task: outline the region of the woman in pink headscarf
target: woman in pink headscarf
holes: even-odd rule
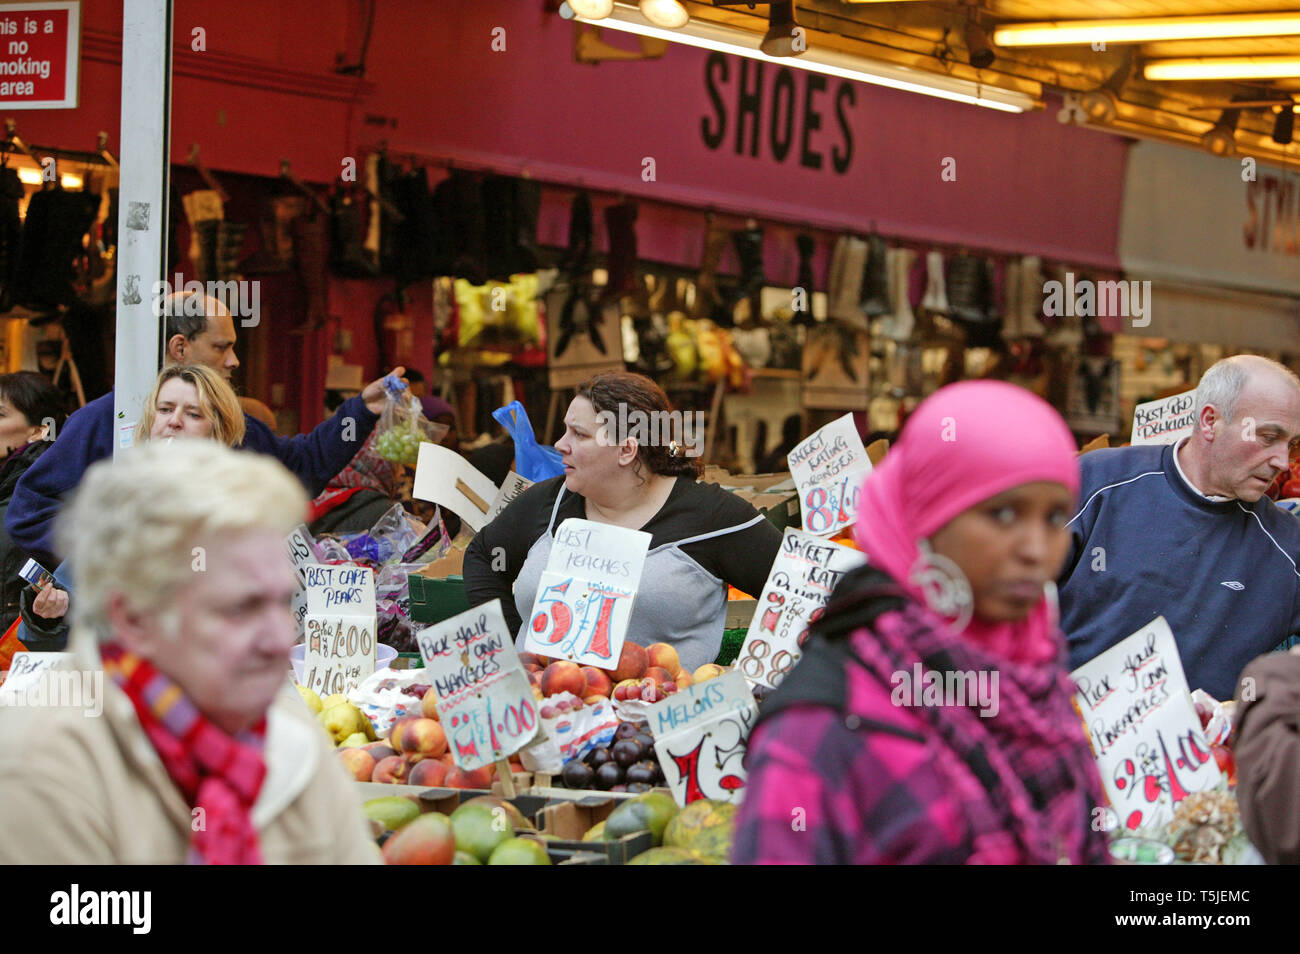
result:
[[[1028,392],[1005,383],[978,381],[945,387],[920,405],[906,424],[899,441],[861,489],[856,537],[870,564],[843,577],[790,675],[763,704],[748,747],[748,786],[738,820],[733,860],[738,863],[1106,863],[1106,836],[1092,823],[1105,803],[1091,753],[1075,710],[1056,618],[1054,580],[1066,556],[1079,476],[1072,436],[1052,407]]]

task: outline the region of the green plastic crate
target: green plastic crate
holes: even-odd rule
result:
[[[738,657],[748,630],[748,628],[725,630],[719,653],[715,661],[719,665],[729,666],[733,664]]]
[[[409,574],[408,581],[410,600],[410,617],[413,622],[426,625],[441,622],[470,608],[462,576],[450,576],[444,579],[429,578],[418,574]]]

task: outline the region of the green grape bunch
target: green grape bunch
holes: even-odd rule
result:
[[[414,467],[418,461],[420,443],[428,439],[415,422],[407,420],[396,424],[378,436],[375,441],[375,449],[382,458],[391,462]]]

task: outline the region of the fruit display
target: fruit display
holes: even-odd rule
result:
[[[417,465],[420,443],[432,440],[417,421],[407,419],[396,423],[375,438],[374,447],[379,456],[388,461],[413,467]]]
[[[688,805],[674,816],[667,824],[663,837],[663,846],[681,849],[715,863],[725,863],[729,855],[734,834],[735,820],[738,808],[736,804],[708,799],[700,799]]]
[[[656,757],[653,741],[644,723],[622,722],[615,731],[615,738],[610,744],[598,746],[581,759],[575,759],[565,765],[560,777],[566,788],[585,789],[593,788],[606,791],[643,793],[664,782],[664,775]]]

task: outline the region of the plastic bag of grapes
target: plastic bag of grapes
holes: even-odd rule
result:
[[[417,464],[420,444],[424,442],[439,443],[445,436],[449,428],[444,424],[432,422],[425,418],[419,400],[411,395],[405,383],[390,374],[383,382],[388,398],[375,431],[373,449],[382,458],[391,462],[413,467]]]

